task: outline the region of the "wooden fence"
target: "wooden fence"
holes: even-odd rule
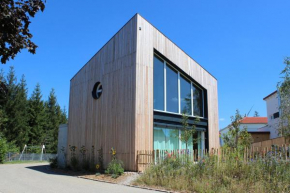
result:
[[[165,160],[169,158],[176,157],[184,161],[198,162],[207,157],[211,156],[215,156],[218,162],[223,161],[227,161],[234,155],[241,160],[247,162],[259,159],[264,159],[268,157],[274,157],[278,159],[282,160],[290,161],[290,148],[289,144],[282,144],[284,145],[276,146],[264,147],[252,146],[251,148],[245,149],[243,153],[239,152],[235,149],[224,149],[220,148],[208,150],[187,150],[183,149],[179,150],[143,150],[137,151],[137,171],[145,171],[149,167],[153,165],[159,164]]]
[[[272,145],[276,145],[280,146],[290,144],[290,140],[285,138],[286,137],[278,137],[280,138],[276,138],[264,141],[258,142],[252,144],[252,147],[266,148],[270,148]]]

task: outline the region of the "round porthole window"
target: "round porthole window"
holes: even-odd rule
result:
[[[93,88],[92,95],[94,99],[99,99],[102,93],[102,86],[100,82],[99,82],[95,83],[95,84]]]

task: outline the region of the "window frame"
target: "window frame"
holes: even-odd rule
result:
[[[181,106],[180,87],[181,89],[180,81],[180,77],[181,77],[190,82],[191,88],[191,114],[187,116],[192,117],[201,118],[205,118],[205,101],[204,88],[203,88],[195,83],[191,80],[183,73],[171,64],[158,54],[154,52],[153,57],[157,57],[161,60],[163,61],[164,72],[164,83],[163,81],[164,89],[164,110],[153,109],[155,110],[153,111],[169,113],[179,115],[181,115]],[[178,72],[178,113],[167,111],[167,103],[166,96],[167,98],[166,77],[166,67],[167,65],[171,68]],[[193,94],[193,86],[194,86],[201,90],[202,108],[202,116],[198,116],[194,115],[194,111]],[[154,68],[154,63],[153,65],[153,70]],[[153,79],[153,83],[154,85],[154,81]]]

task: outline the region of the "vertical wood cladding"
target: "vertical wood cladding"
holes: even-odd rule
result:
[[[136,160],[137,150],[153,150],[153,54],[155,49],[175,64],[207,90],[208,118],[209,131],[208,134],[210,148],[219,146],[218,115],[217,90],[217,80],[161,33],[138,14],[137,14],[106,44],[97,53],[71,80],[70,87],[69,115],[68,134],[68,145],[74,145],[78,147],[77,151],[84,145],[88,150],[87,154],[91,157],[91,147],[95,146],[95,160],[97,160],[97,151],[102,145],[104,153],[104,162],[108,163],[111,159],[109,152],[111,147],[116,148],[118,157],[123,161],[127,170],[136,170]],[[101,82],[103,89],[101,97],[97,100],[92,97],[92,90],[96,82]],[[70,156],[69,150],[67,155]]]
[[[97,151],[102,145],[104,154],[104,162],[107,163],[110,161],[111,157],[109,153],[111,147],[116,148],[119,157],[124,163],[126,169],[131,169],[135,167],[135,148],[134,144],[135,140],[135,121],[134,116],[135,108],[136,68],[135,64],[136,58],[136,45],[137,17],[135,15],[93,58],[71,79],[70,90],[69,120],[68,139],[68,145],[74,145],[80,148],[85,145],[88,150],[87,154],[91,156],[91,147],[95,146],[95,160],[97,160]],[[101,97],[97,100],[92,97],[92,90],[96,82],[101,82],[103,89]]]

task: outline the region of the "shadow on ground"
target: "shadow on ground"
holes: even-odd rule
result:
[[[59,168],[53,169],[49,167],[51,166],[47,165],[38,165],[34,166],[28,166],[25,168],[29,169],[44,173],[52,175],[57,175],[72,176],[89,175],[93,173],[89,172],[89,173],[87,172],[83,172],[81,171],[77,172],[69,170],[61,169],[57,169]]]

